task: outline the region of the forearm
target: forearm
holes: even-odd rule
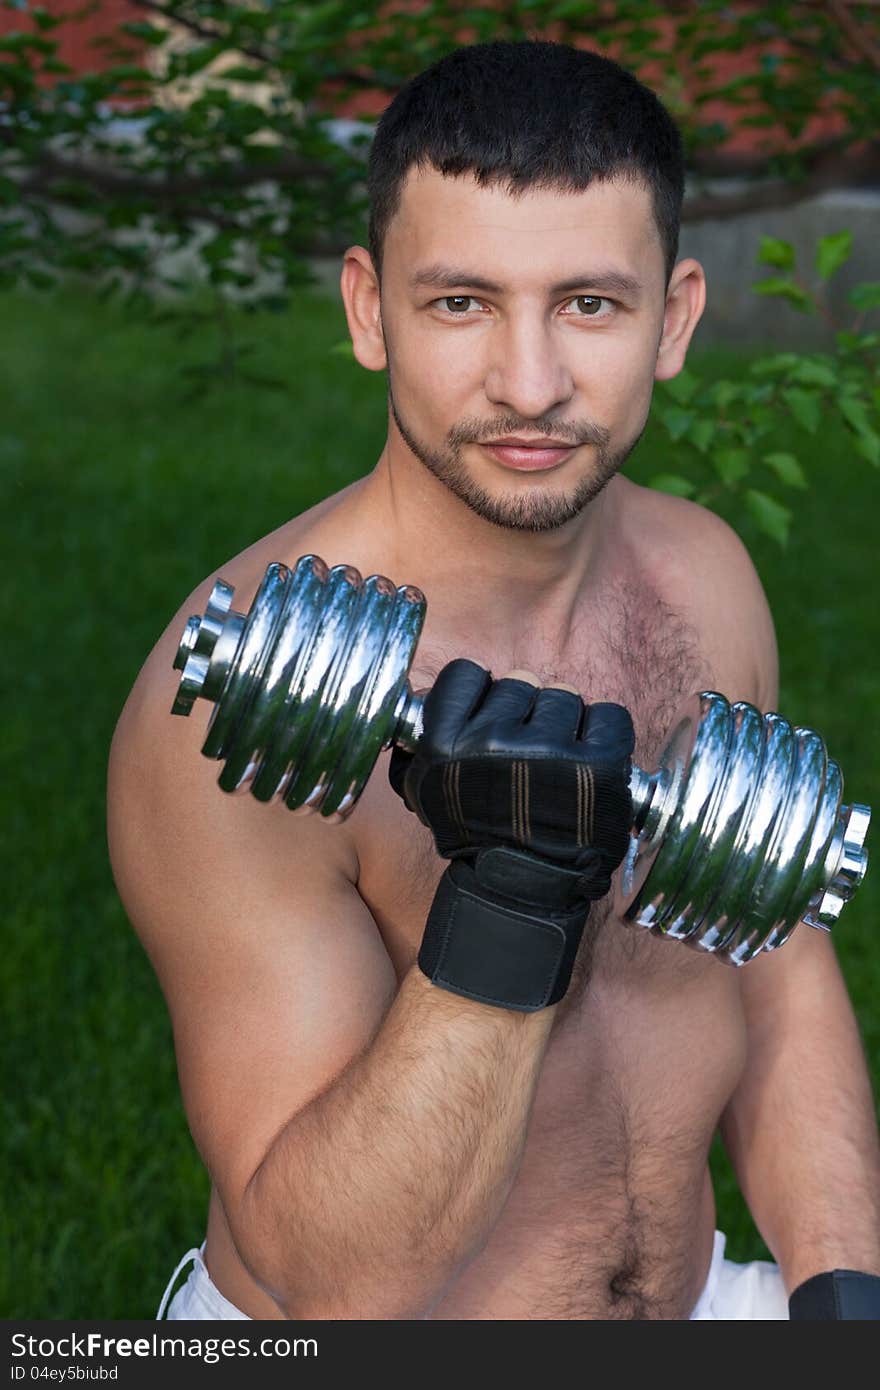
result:
[[[481,1249],[504,1204],[518,1168],[534,1093],[555,1009],[523,1013],[476,1003],[433,987],[415,966],[409,973],[371,1046],[326,1090],[295,1115],[276,1138],[236,1208],[233,1229],[246,1262],[292,1318],[418,1318],[429,1312],[453,1277]]]
[[[816,1273],[841,1267],[880,1274],[880,1153],[871,1087],[857,1026],[830,941],[802,928],[776,956],[745,966],[745,971],[762,966],[761,980],[754,977],[746,994],[749,1054],[744,1077],[722,1120],[722,1135],[754,1219],[781,1268],[789,1291]]]

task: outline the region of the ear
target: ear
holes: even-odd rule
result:
[[[662,336],[658,347],[655,380],[669,380],[681,371],[692,335],[703,313],[706,297],[705,275],[701,264],[693,259],[686,259],[677,263],[673,270],[667,291]]]
[[[368,370],[379,371],[386,367],[387,359],[381,321],[379,284],[370,255],[363,247],[353,246],[346,251],[340,279],[340,287],[355,357],[360,364]]]

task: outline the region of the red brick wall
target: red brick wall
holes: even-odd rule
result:
[[[61,26],[50,34],[59,41],[59,57],[77,73],[100,70],[113,60],[94,40],[112,36],[119,24],[127,20],[149,20],[151,15],[128,0],[98,0],[94,13]],[[327,86],[327,107],[338,115],[354,118],[380,115],[390,98],[381,91],[361,91],[341,105],[332,99],[332,85]],[[757,153],[767,142],[769,133],[778,148],[779,133],[739,126],[725,147],[728,152],[742,154]],[[751,59],[749,54],[721,52],[710,59],[720,84],[748,70]],[[377,24],[381,28],[403,9],[418,11],[426,0],[386,0],[385,4],[376,6]],[[34,25],[25,12],[0,10],[0,34],[14,30],[30,30]],[[744,111],[729,108],[719,101],[704,106],[701,116],[702,121],[727,120],[735,124]],[[839,124],[834,118],[819,114],[810,121],[803,138],[811,140],[832,134]],[[84,0],[43,0],[44,9],[57,16],[74,13],[84,7]],[[133,60],[139,61],[143,49],[132,39],[126,38]],[[650,85],[653,77],[662,96],[661,75],[646,71],[644,75]],[[463,27],[461,36],[464,43],[473,40],[473,31]],[[356,66],[359,35],[355,39],[352,56]],[[118,105],[130,105],[131,101],[120,96]],[[591,47],[584,39],[578,46]],[[671,37],[674,22],[670,19],[669,26]],[[48,74],[42,81],[55,81]]]
[[[782,130],[743,126],[739,123],[744,115],[757,114],[760,106],[753,110],[718,100],[707,102],[700,110],[700,124],[724,122],[735,128],[723,147],[725,154],[746,157],[759,154],[769,145],[775,150],[789,142]],[[381,91],[360,90],[343,103],[332,102],[332,84],[328,84],[328,102],[335,114],[353,119],[378,117],[388,103],[389,97]],[[755,56],[748,51],[740,52],[721,51],[704,58],[700,66],[711,67],[715,82],[719,87],[753,70]],[[810,119],[799,139],[800,143],[829,137],[841,129],[844,123],[832,114],[819,112]],[[425,0],[386,0],[385,4],[376,8],[382,30],[392,21],[390,16],[403,10],[416,11],[423,7]],[[639,76],[663,98],[663,66],[647,64]],[[675,19],[671,16],[656,21],[661,31],[667,30],[669,44],[674,44]],[[761,53],[774,51],[781,57],[785,56],[784,44],[762,48]],[[575,47],[587,49],[595,47],[587,38],[574,39]],[[474,41],[474,31],[464,27],[461,34],[462,42]],[[605,48],[608,57],[622,59],[621,53]],[[546,38],[559,38],[558,32],[548,32]]]
[[[127,0],[99,0],[94,13],[82,18],[73,19],[46,33],[45,37],[58,43],[58,59],[70,66],[74,75],[102,70],[113,63],[114,58],[99,46],[95,46],[95,41],[112,36],[123,22],[146,19],[148,15]],[[40,33],[26,11],[0,9],[0,36],[14,31]],[[42,0],[41,7],[57,18],[85,9],[86,0]],[[123,36],[134,61],[140,61],[144,47],[128,36]],[[47,74],[40,78],[41,84],[50,84],[58,80],[57,74]]]

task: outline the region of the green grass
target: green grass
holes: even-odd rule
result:
[[[303,292],[290,315],[246,321],[242,333],[260,344],[251,361],[289,383],[287,393],[231,387],[187,406],[182,367],[211,351],[204,335],[183,342],[70,292],[58,300],[6,296],[0,299],[0,485],[3,501],[5,674],[0,743],[5,940],[0,962],[6,1087],[0,1160],[4,1201],[0,1223],[0,1316],[24,1318],[150,1317],[177,1256],[203,1234],[208,1185],[190,1140],[177,1090],[170,1028],[158,986],[120,907],[109,871],[104,838],[104,774],[111,729],[140,663],[187,591],[234,552],[373,466],[385,437],[384,381],[327,352],[346,333],[340,306]],[[778,622],[783,675],[780,706],[790,717],[819,729],[847,773],[849,792],[861,801],[878,801],[876,602],[872,590],[880,480],[835,433],[812,446],[812,491],[798,497],[793,539],[785,554],[744,527]],[[876,941],[879,880],[875,871],[839,928],[839,951],[877,1079],[880,1072],[880,948]],[[723,1159],[715,1155],[720,1220],[736,1259],[763,1252]],[[633,477],[676,470],[667,445],[649,431],[631,463]],[[739,359],[717,353],[703,363],[712,372],[737,370]]]

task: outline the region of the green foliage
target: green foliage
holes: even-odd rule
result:
[[[836,421],[845,425],[853,451],[862,459],[880,469],[880,333],[864,330],[864,316],[880,306],[880,285],[859,285],[849,296],[857,313],[851,325],[843,330],[832,318],[822,289],[816,290],[798,277],[794,245],[780,239],[761,237],[758,262],[786,272],[757,282],[756,292],[779,298],[806,312],[821,315],[835,328],[834,351],[803,354],[792,352],[771,353],[753,359],[744,377],[704,382],[692,369],[684,369],[677,378],[659,384],[652,413],[673,446],[677,472],[653,479],[651,484],[716,508],[726,494],[738,497],[760,529],[780,545],[787,544],[793,513],[772,487],[801,491],[809,487],[812,473],[806,460],[816,458],[816,440]],[[852,233],[845,231],[820,238],[814,267],[823,286],[851,255]],[[786,449],[768,449],[767,445],[784,425]]]
[[[819,239],[816,258],[816,268],[821,280],[826,281],[850,258],[852,247],[852,234],[848,230],[843,232],[824,236]]]
[[[327,119],[364,90],[392,96],[408,78],[464,41],[545,37],[589,44],[616,57],[656,89],[682,128],[690,172],[709,173],[732,130],[706,108],[720,99],[741,125],[761,127],[764,153],[752,170],[808,185],[812,166],[829,151],[809,135],[810,118],[819,113],[835,122],[834,150],[843,171],[845,153],[870,147],[880,123],[880,88],[871,56],[880,41],[880,7],[850,7],[843,27],[827,7],[801,0],[783,4],[710,0],[698,5],[658,5],[655,0],[536,0],[502,7],[455,0],[419,5],[393,0],[376,11],[359,0],[248,0],[130,0],[142,12],[102,42],[95,71],[73,75],[59,58],[59,40],[91,7],[56,15],[28,0],[0,0],[17,25],[0,39],[0,290],[21,284],[45,291],[70,275],[189,337],[209,316],[216,333],[214,354],[187,367],[188,400],[238,380],[278,390],[279,378],[249,369],[256,342],[241,339],[229,307],[242,302],[250,314],[284,311],[292,291],[312,278],[307,259],[366,239],[365,137],[344,148],[330,136]],[[880,305],[880,284],[852,290],[853,323],[839,329],[833,354],[779,355],[754,365],[745,381],[705,384],[688,373],[659,390],[655,410],[677,452],[675,467],[661,473],[662,485],[714,506],[720,494],[750,495],[749,508],[781,540],[780,513],[753,499],[768,497],[787,515],[787,508],[766,488],[798,488],[810,471],[781,464],[766,439],[781,418],[814,436],[829,408],[845,422],[859,458],[879,464],[878,401],[867,383],[877,364],[877,335],[863,332],[863,318]],[[794,250],[785,240],[764,236],[758,259],[774,271],[754,288],[807,314],[824,313],[821,301],[796,273]],[[820,240],[814,269],[824,285],[850,255],[851,234],[843,231]],[[196,273],[211,291],[207,311],[179,298]],[[174,269],[168,253],[186,250],[194,269]],[[722,66],[736,54],[736,76]]]
[[[880,123],[880,88],[870,56],[880,39],[880,11],[850,6],[845,30],[827,7],[801,0],[777,5],[709,0],[699,5],[657,5],[654,0],[539,0],[504,6],[455,0],[413,6],[408,0],[391,0],[379,10],[354,0],[304,4],[299,0],[129,0],[143,14],[124,23],[96,49],[96,71],[76,76],[59,60],[58,42],[93,6],[56,14],[28,0],[0,0],[16,17],[16,29],[0,38],[0,201],[24,214],[2,228],[0,274],[5,285],[74,270],[139,303],[175,284],[157,251],[191,244],[196,230],[214,230],[196,260],[220,299],[247,296],[260,305],[303,282],[305,257],[362,238],[366,207],[363,183],[363,145],[346,150],[327,137],[326,118],[364,90],[392,95],[410,76],[463,42],[548,36],[605,50],[653,85],[680,123],[692,172],[711,171],[713,157],[730,135],[730,122],[706,114],[721,99],[742,125],[762,125],[765,151],[754,170],[806,181],[814,161],[828,151],[804,132],[817,111],[835,122],[837,157],[873,138]],[[828,278],[848,250],[832,238],[820,251],[820,276]],[[790,272],[784,244],[765,237],[765,261]],[[729,54],[736,54],[737,76],[722,75]],[[118,116],[129,108],[129,132],[120,135]],[[797,289],[765,288],[798,302]],[[119,238],[120,227],[137,229],[137,238]]]

